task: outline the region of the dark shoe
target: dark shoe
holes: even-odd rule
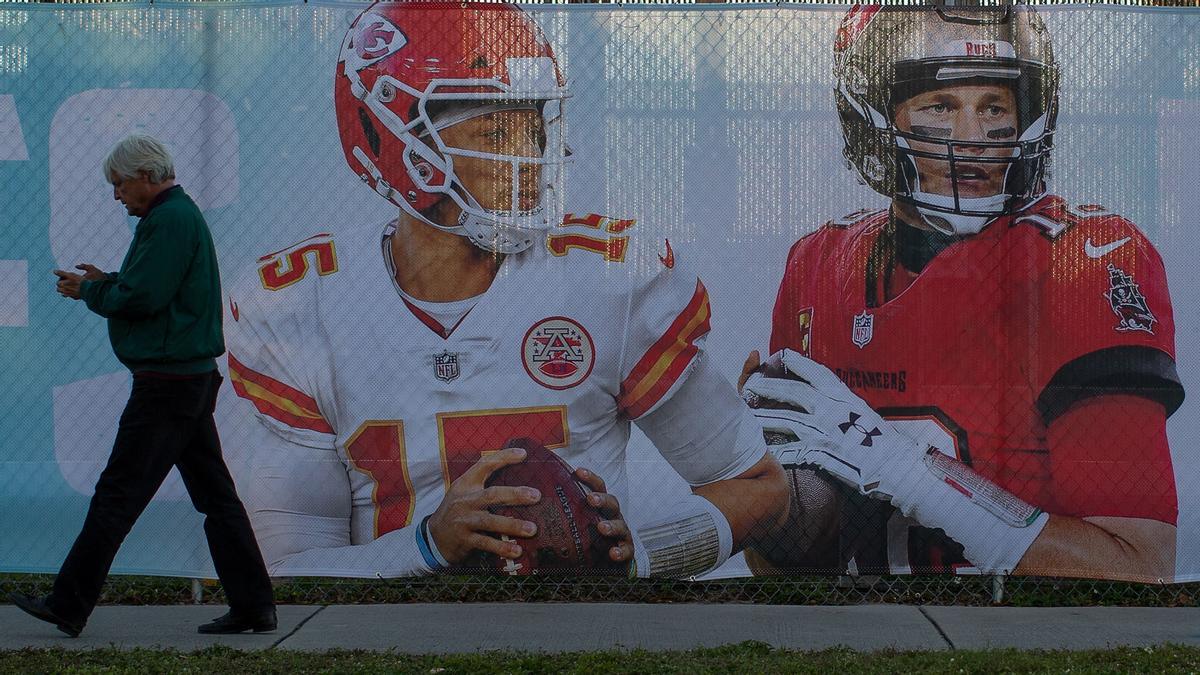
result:
[[[62,632],[73,638],[78,637],[84,626],[84,622],[77,622],[66,619],[59,615],[48,606],[46,598],[32,598],[23,594],[13,592],[9,596],[11,602],[25,612],[38,619],[55,625]]]
[[[208,623],[198,627],[198,632],[202,634],[235,634],[250,630],[257,633],[274,631],[277,627],[277,616],[276,611],[273,607],[268,610],[251,615],[236,615],[231,611],[220,617]]]

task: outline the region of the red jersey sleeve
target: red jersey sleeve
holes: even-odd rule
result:
[[[698,277],[681,268],[654,261],[643,267],[649,274],[636,276],[631,288],[630,308],[626,330],[627,365],[622,366],[622,377],[618,405],[627,419],[636,420],[655,409],[674,394],[692,371],[710,328],[711,309],[708,292]]]
[[[1130,393],[1163,403],[1169,416],[1182,402],[1183,393],[1175,367],[1174,322],[1164,267],[1157,250],[1133,224],[1117,215],[1099,211],[1094,216],[1067,212],[1060,215],[1066,227],[1042,248],[1041,272],[1035,293],[1037,308],[1030,338],[1035,347],[1031,372],[1039,397],[1039,409],[1048,424],[1079,400],[1098,393]]]
[[[1049,491],[1055,502],[1049,510],[1072,517],[1113,516],[1152,519],[1175,525],[1178,509],[1174,475],[1166,434],[1166,410],[1159,404],[1141,396],[1113,394],[1091,398],[1078,402],[1051,423],[1048,433],[1052,487]]]

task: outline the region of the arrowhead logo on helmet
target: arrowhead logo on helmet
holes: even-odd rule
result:
[[[356,45],[359,56],[369,63],[394,53],[407,44],[407,39],[401,31],[384,18],[373,15],[360,34],[358,44]]]
[[[347,31],[335,73],[334,101],[343,150],[348,165],[371,189],[403,210],[408,217],[462,237],[493,253],[514,254],[527,249],[562,217],[567,154],[562,102],[570,95],[551,48],[537,25],[523,9],[510,3],[380,2],[365,8]],[[466,120],[509,109],[536,113],[539,143],[519,153],[520,159],[490,150],[481,142],[459,139],[460,148],[448,143],[441,132]],[[499,191],[512,199],[493,199],[488,188],[467,184],[473,180],[456,170],[455,156],[496,163],[495,181],[509,181]],[[431,207],[448,200],[459,209],[435,213]]]
[[[395,53],[408,44],[408,37],[389,20],[375,13],[365,13],[360,19],[348,32],[341,54],[341,61],[346,62],[352,71],[357,71],[367,67]]]

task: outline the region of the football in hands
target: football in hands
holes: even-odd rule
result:
[[[528,438],[516,438],[504,446],[526,449],[527,456],[522,462],[505,466],[494,472],[486,483],[489,487],[495,485],[536,488],[542,496],[537,503],[529,505],[497,505],[488,509],[495,514],[533,522],[538,528],[533,537],[515,539],[522,549],[522,556],[512,560],[490,554],[481,554],[483,567],[491,570],[512,575],[627,574],[628,562],[612,562],[608,552],[616,540],[601,535],[597,527],[605,518],[597,508],[587,502],[589,489],[577,480],[570,465],[542,445]]]

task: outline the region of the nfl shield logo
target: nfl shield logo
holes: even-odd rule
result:
[[[446,351],[441,354],[434,357],[435,363],[435,374],[438,379],[446,382],[450,382],[459,376],[458,354]]]
[[[855,316],[853,319],[852,342],[861,349],[865,347],[872,339],[873,335],[873,316],[869,314],[865,310],[860,314]]]

